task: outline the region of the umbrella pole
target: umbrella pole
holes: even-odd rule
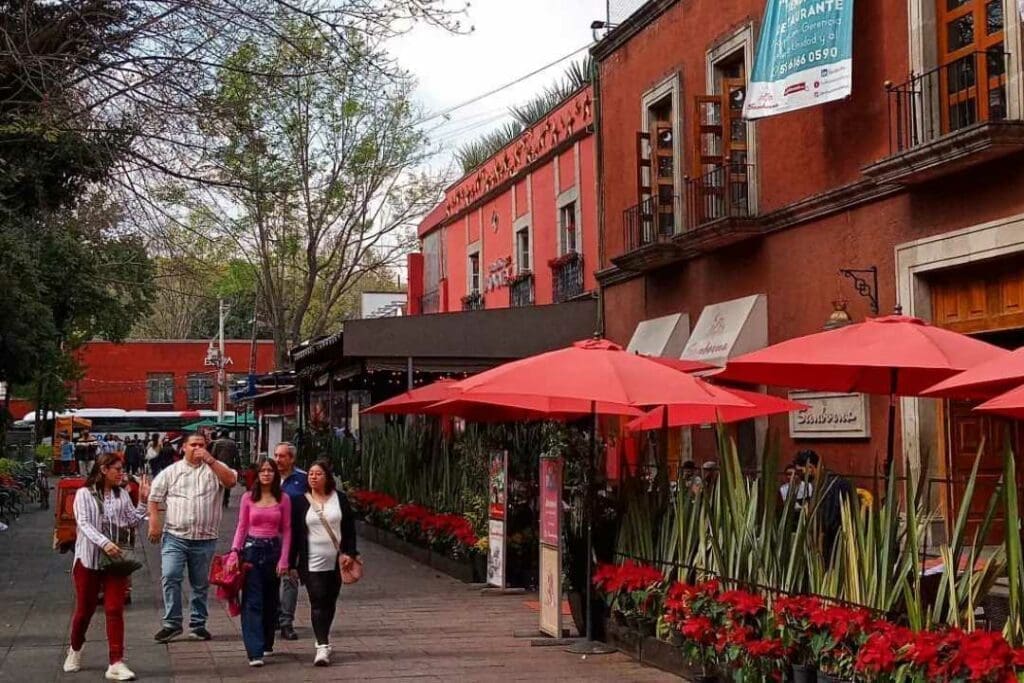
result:
[[[592,401],[592,425],[590,450],[585,493],[586,525],[586,557],[585,618],[585,631],[584,638],[569,646],[566,651],[571,653],[584,655],[611,654],[617,650],[593,639],[592,573],[593,551],[592,521],[594,510],[593,482],[597,448],[596,440],[597,426],[596,401]]]
[[[894,457],[895,420],[896,404],[897,381],[898,370],[894,368],[891,371],[891,380],[888,413],[887,438],[887,453],[883,475],[887,485],[891,476]]]

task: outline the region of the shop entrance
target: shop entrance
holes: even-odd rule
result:
[[[936,325],[972,336],[1008,349],[1024,346],[1024,268],[1019,259],[1001,259],[942,272],[930,282],[933,318]],[[976,489],[969,512],[971,528],[981,522],[1002,471],[1002,454],[1008,445],[1018,457],[1024,452],[1024,430],[1020,421],[982,415],[972,411],[979,401],[945,401],[941,409],[947,473],[950,480],[948,498],[953,505],[947,524],[953,524],[979,448],[984,444]],[[1004,525],[1001,515],[995,520],[988,542],[998,542],[1002,537]]]

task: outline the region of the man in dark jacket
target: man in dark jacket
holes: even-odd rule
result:
[[[813,486],[813,498],[818,499],[819,486],[821,492],[817,510],[820,531],[822,535],[825,566],[830,566],[834,548],[842,526],[842,509],[843,501],[849,501],[851,512],[856,513],[859,500],[852,484],[842,476],[829,472],[822,467],[820,457],[814,450],[803,450],[797,453],[795,461],[797,469],[803,473],[805,480]]]
[[[241,470],[239,458],[239,450],[235,441],[229,437],[227,431],[221,431],[213,442],[210,451],[215,458],[229,467],[237,471]],[[227,509],[229,505],[231,489],[225,487],[223,501],[223,507]]]

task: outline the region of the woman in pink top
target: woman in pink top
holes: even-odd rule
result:
[[[242,500],[238,523],[232,546],[240,561],[249,564],[242,593],[241,616],[242,634],[250,666],[264,666],[264,657],[272,653],[277,622],[280,577],[287,573],[291,538],[291,508],[289,496],[282,494],[280,475],[275,461],[265,458],[259,463],[257,479]]]

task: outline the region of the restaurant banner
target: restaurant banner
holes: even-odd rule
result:
[[[743,114],[745,119],[757,119],[849,97],[852,90],[852,50],[853,0],[768,0]]]
[[[539,575],[540,618],[539,627],[541,632],[557,638],[562,637],[562,578],[561,555],[562,487],[563,459],[557,458],[541,457],[540,462],[540,521]]]
[[[505,552],[507,509],[508,467],[507,450],[491,452],[489,464],[489,514],[488,537],[489,548],[488,553],[487,584],[505,589],[505,572],[506,556]]]
[[[559,458],[541,458],[540,463],[541,500],[540,539],[541,543],[551,546],[560,547],[561,543],[561,513],[562,491],[562,475],[563,461]]]

